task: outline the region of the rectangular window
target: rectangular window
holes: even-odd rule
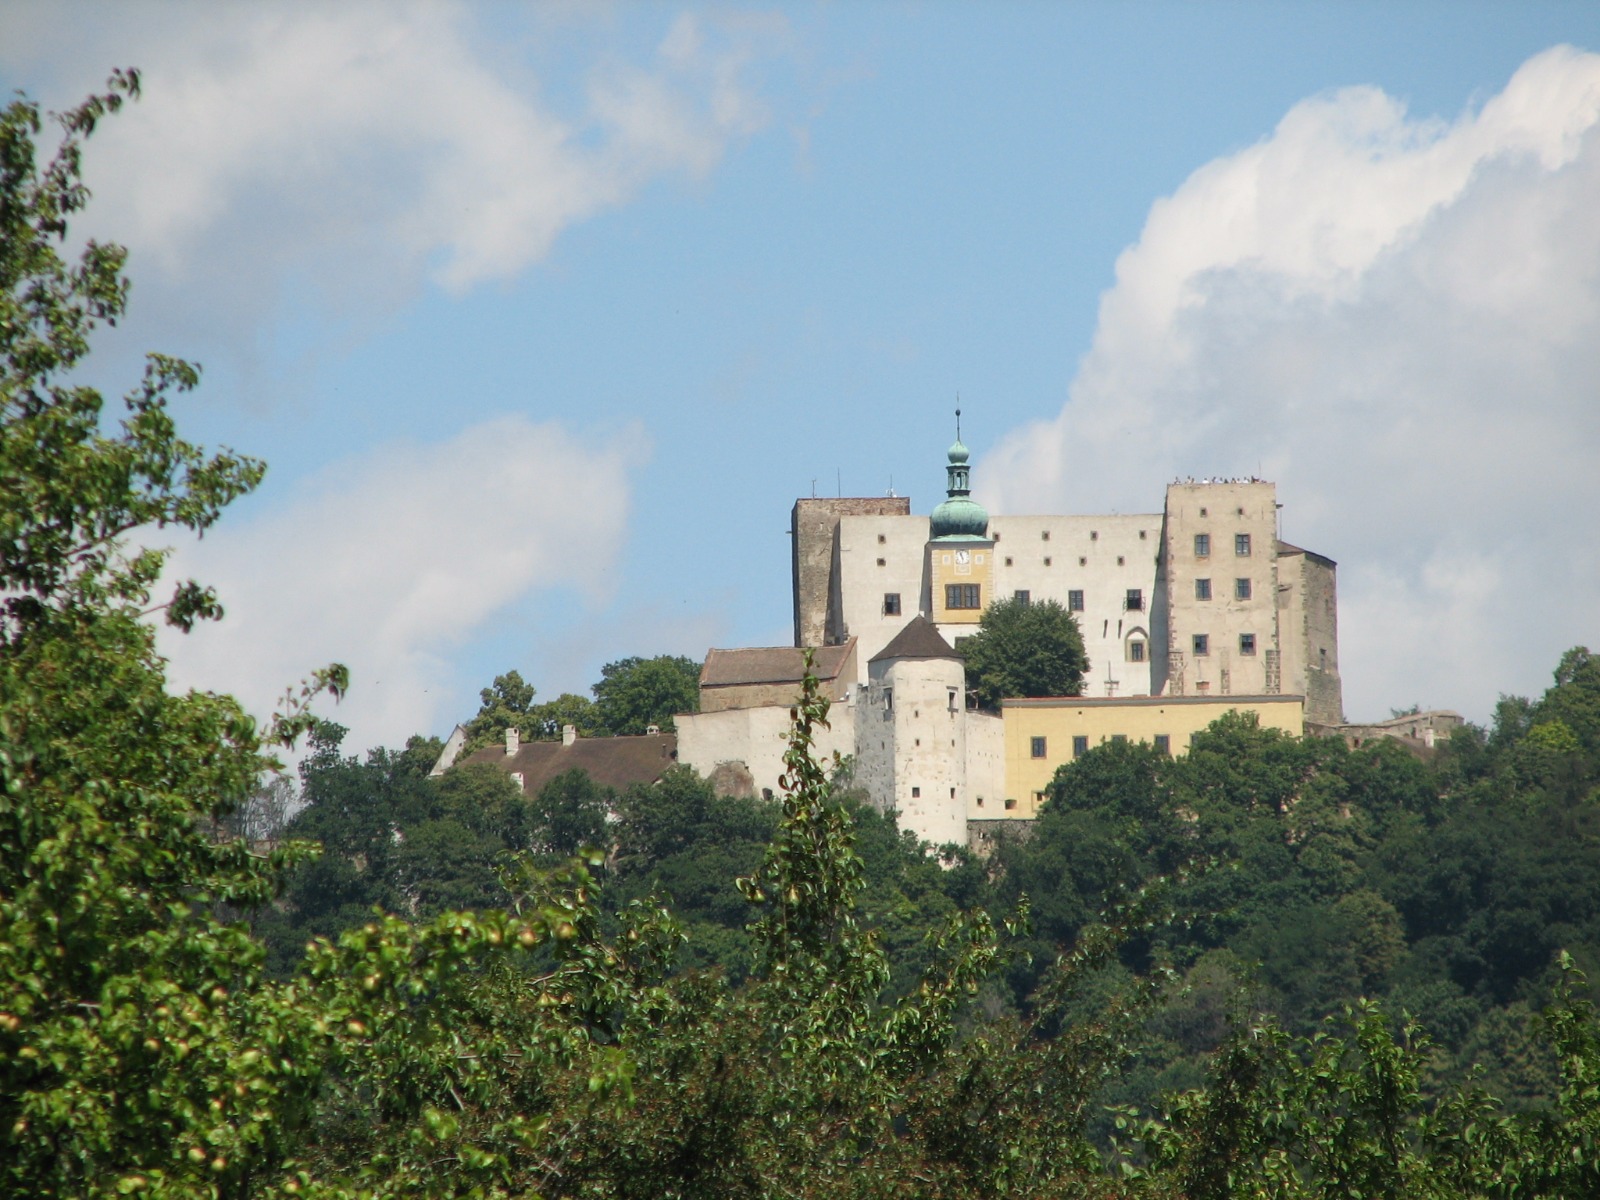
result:
[[[1040,736],[1035,736],[1030,739],[1030,755],[1032,758],[1039,759],[1046,757],[1047,747],[1047,741],[1046,737]]]
[[[1248,578],[1236,578],[1235,583],[1235,596],[1236,600],[1249,600],[1252,595],[1252,581]]]
[[[920,798],[920,786],[913,786],[911,790],[912,798]]]
[[[890,616],[896,616],[901,615],[901,597],[899,593],[885,593],[883,599],[883,615]]]
[[[1026,590],[1019,590],[1014,592],[1013,598],[1015,602],[1022,606],[1028,606],[1031,600],[1030,591]]]
[[[1197,657],[1209,655],[1209,644],[1208,635],[1204,634],[1195,634],[1192,639],[1193,653]]]
[[[1143,611],[1142,589],[1135,588],[1126,590],[1125,605],[1125,611]]]
[[[1256,636],[1252,633],[1242,633],[1239,638],[1239,653],[1243,656],[1253,656],[1256,652]]]
[[[1170,736],[1163,734],[1154,736],[1154,748],[1157,753],[1164,755],[1170,755]]]
[[[883,695],[884,707],[886,711],[893,711],[893,688],[884,688]]]
[[[1195,596],[1196,600],[1207,601],[1212,598],[1211,583],[1210,578],[1197,578],[1195,581]]]
[[[1072,738],[1073,758],[1083,757],[1088,751],[1088,736],[1078,735]]]
[[[1210,553],[1210,538],[1208,533],[1199,533],[1194,535],[1194,553],[1196,557],[1208,557]]]
[[[1081,590],[1074,589],[1068,591],[1068,608],[1069,612],[1080,612],[1084,611],[1084,592]]]
[[[1235,552],[1237,556],[1249,556],[1251,553],[1251,535],[1246,533],[1241,533],[1235,535]]]
[[[954,713],[958,711],[958,696],[957,689],[953,688],[947,689],[948,701],[948,711]]]
[[[1014,810],[1017,806],[1017,802],[1015,798],[1006,798],[1004,802],[1004,806],[1006,810]]]
[[[1131,639],[1128,643],[1128,661],[1138,663],[1146,662],[1146,645],[1142,639]]]
[[[946,610],[972,610],[980,608],[980,584],[946,584]]]

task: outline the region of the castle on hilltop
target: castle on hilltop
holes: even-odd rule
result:
[[[710,651],[701,676],[702,713],[677,717],[679,758],[733,791],[775,792],[804,647],[817,647],[817,672],[837,708],[830,729],[819,731],[818,750],[852,756],[856,782],[920,838],[936,843],[981,841],[1000,823],[1033,817],[1056,766],[1106,740],[1129,737],[1180,753],[1192,735],[1226,711],[1252,711],[1262,723],[1299,735],[1308,723],[1331,727],[1344,723],[1337,637],[1336,563],[1279,539],[1275,485],[1259,479],[1186,479],[1168,485],[1162,512],[1106,515],[992,516],[971,496],[969,452],[959,437],[946,454],[947,497],[927,516],[914,515],[905,496],[799,499],[792,513],[794,646]],[[1078,620],[1090,664],[1084,696],[1006,700],[998,716],[968,708],[960,648],[991,602],[1012,599],[1058,602]]]

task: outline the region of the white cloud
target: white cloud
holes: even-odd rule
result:
[[[509,418],[476,425],[442,446],[391,445],[295,486],[294,494],[257,519],[225,520],[202,540],[178,547],[168,574],[216,586],[227,612],[221,623],[202,623],[191,635],[162,634],[173,686],[232,692],[257,714],[268,714],[285,687],[331,661],[344,661],[352,670],[352,693],[337,709],[319,708],[351,729],[348,748],[401,743],[408,734],[445,728],[461,715],[447,708],[458,686],[450,656],[512,606],[540,589],[574,588],[595,606],[605,601],[627,530],[631,473],[646,456],[645,437],[632,429],[608,445],[586,445],[556,425]]]
[[[337,300],[403,297],[426,278],[454,292],[515,276],[544,257],[563,228],[632,198],[647,181],[669,173],[700,177],[715,167],[730,143],[762,126],[767,115],[745,82],[746,69],[775,33],[747,23],[681,16],[643,64],[601,56],[577,111],[558,114],[514,54],[478,25],[482,18],[538,29],[537,15],[440,3],[345,3],[14,5],[0,19],[0,63],[25,76],[53,69],[65,104],[96,85],[113,63],[135,63],[144,71],[144,98],[96,134],[89,162],[97,233],[129,244],[143,273],[155,267],[177,296],[198,287],[197,313],[222,295],[258,315],[276,301],[279,289],[311,282]]]
[[[1347,711],[1363,718],[1418,700],[1486,717],[1498,690],[1539,692],[1565,646],[1599,638],[1600,559],[1586,525],[1600,506],[1600,136],[1600,56],[1558,46],[1527,61],[1501,93],[1453,122],[1412,119],[1395,99],[1366,86],[1314,97],[1294,107],[1262,143],[1207,164],[1152,208],[1140,240],[1119,258],[1116,284],[1102,299],[1098,328],[1059,417],[1014,431],[980,464],[976,477],[1000,511],[1157,507],[1160,484],[1178,475],[1261,475],[1278,480],[1288,538],[1340,560],[1342,662]]]

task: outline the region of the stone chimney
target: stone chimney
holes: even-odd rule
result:
[[[563,726],[562,731],[562,738],[563,746],[570,746],[574,744],[578,737],[575,725],[569,724]]]
[[[509,757],[518,753],[520,746],[520,730],[513,724],[505,729],[505,754]]]
[[[654,736],[660,734],[660,726],[653,724],[647,726],[646,735]]]

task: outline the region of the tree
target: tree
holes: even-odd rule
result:
[[[668,732],[674,729],[672,718],[675,713],[694,713],[699,711],[699,666],[687,657],[663,655],[647,659],[631,657],[607,664],[602,668],[602,679],[593,686],[600,726],[605,732],[615,736],[645,734],[650,724]]]
[[[963,643],[968,692],[982,708],[998,709],[1002,697],[1068,696],[1080,694],[1089,665],[1076,619],[1055,601],[1030,602],[1015,598],[995,602],[984,611],[978,633]]]
[[[466,725],[467,740],[462,753],[500,742],[508,728],[521,726],[527,719],[536,694],[536,687],[525,682],[518,671],[512,670],[495,677],[491,686],[480,691],[481,704],[479,711]]]

